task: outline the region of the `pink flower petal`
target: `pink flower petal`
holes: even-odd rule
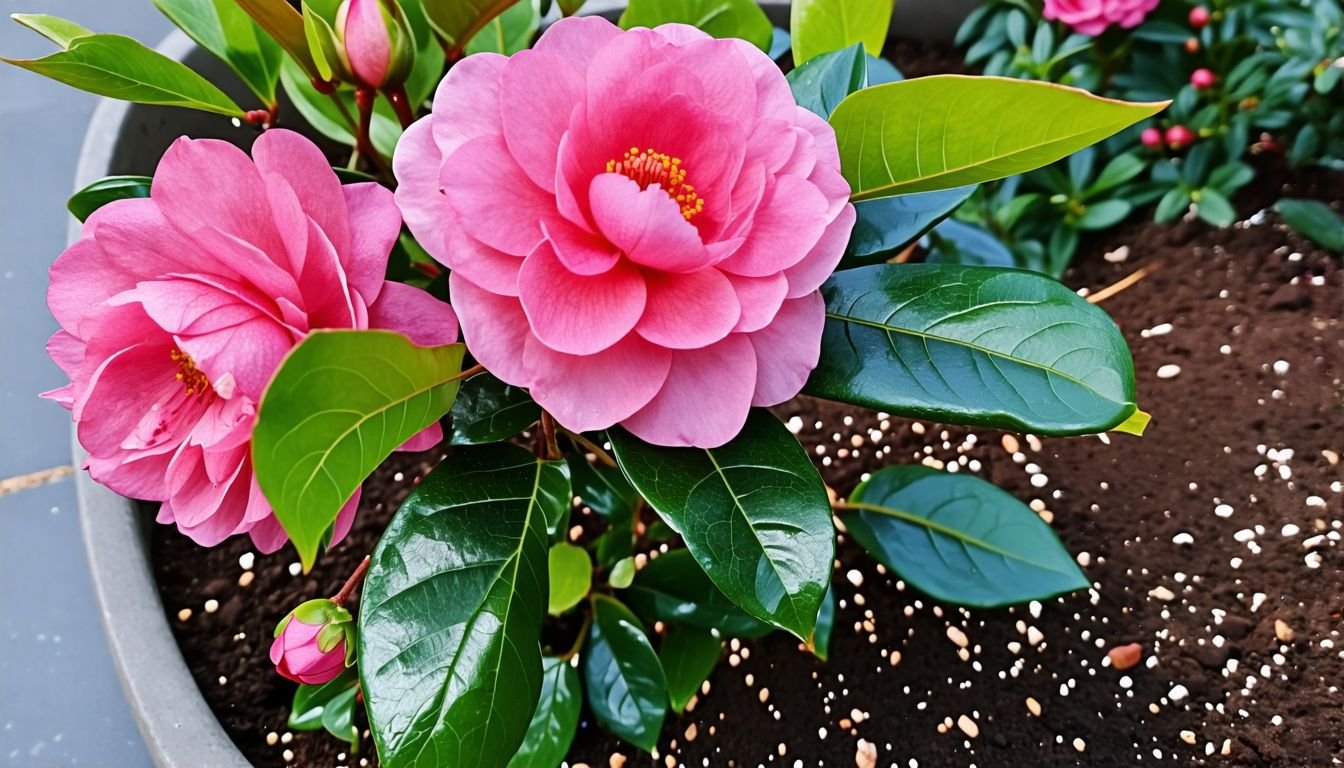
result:
[[[732,330],[739,332],[752,332],[763,328],[773,320],[785,298],[789,287],[787,278],[781,273],[765,277],[748,277],[726,273],[731,282],[742,308],[742,315]]]
[[[535,44],[533,50],[556,55],[569,61],[581,70],[586,71],[598,50],[605,45],[623,34],[619,28],[606,19],[596,16],[567,17],[548,27]]]
[[[521,353],[530,338],[533,344],[539,344],[532,335],[528,320],[517,298],[492,293],[476,285],[456,271],[449,278],[452,300],[461,325],[462,334],[473,356],[498,378],[512,385],[526,388],[532,386],[532,380]]]
[[[641,190],[637,182],[617,173],[604,173],[593,179],[589,196],[594,217],[602,233],[632,261],[659,270],[685,272],[699,269],[709,264],[709,256],[694,226],[682,216],[679,205],[659,186]]]
[[[846,205],[835,219],[828,225],[819,242],[801,261],[784,272],[788,282],[788,298],[795,299],[817,290],[834,271],[843,255],[850,238],[857,217],[854,205]]]
[[[472,139],[484,136],[502,136],[502,112],[500,96],[500,76],[507,60],[504,56],[493,53],[480,53],[465,57],[454,65],[440,83],[433,99],[433,111],[442,117],[451,115],[451,119],[426,120],[422,121],[431,125],[435,142],[443,157],[451,156],[463,144]]]
[[[336,248],[351,288],[366,302],[372,304],[378,297],[383,286],[390,254],[401,232],[402,217],[392,192],[380,184],[369,182],[342,186],[341,191],[348,210],[351,232],[348,245]],[[331,232],[323,225],[322,230],[335,245],[339,242],[331,237]]]
[[[704,347],[721,340],[733,330],[743,312],[732,283],[724,274],[711,267],[693,273],[658,273],[649,275],[647,282],[648,298],[644,314],[639,320],[637,331],[646,340],[671,349],[694,349]]]
[[[527,256],[543,239],[540,223],[557,215],[554,200],[531,181],[511,155],[500,136],[485,136],[469,141],[445,160],[440,173],[440,183],[445,197],[459,216],[460,223],[468,234],[490,247],[518,256]]]
[[[650,402],[637,413],[621,422],[622,426],[645,441],[666,446],[714,448],[728,442],[740,432],[749,413],[756,376],[756,357],[750,343],[744,335],[734,334],[708,348],[673,352],[672,365],[664,386]]]
[[[616,344],[594,355],[576,356],[556,352],[539,343],[529,344],[524,348],[525,365],[536,373],[530,390],[534,399],[564,427],[579,432],[603,429],[623,420],[644,406],[659,391],[667,377],[672,352],[645,341],[636,334],[632,334]]]
[[[548,223],[543,223],[543,231],[559,259],[569,271],[582,275],[594,275],[604,273],[616,265],[620,258],[620,253],[605,238],[592,234],[564,219],[558,219]]]
[[[772,323],[763,329],[747,336],[754,350],[757,363],[755,389],[752,404],[756,406],[772,406],[785,402],[798,394],[819,360],[821,339],[825,321],[825,306],[820,293],[813,293],[801,298],[786,301]]]
[[[381,0],[349,0],[346,12],[343,34],[344,46],[351,68],[356,76],[367,85],[375,87],[383,85],[391,62],[392,44],[381,6]]]
[[[829,203],[820,190],[809,182],[793,176],[779,176],[756,211],[751,229],[743,246],[719,265],[726,271],[747,276],[767,276],[797,264],[818,242],[829,221],[827,214]]]
[[[608,348],[630,333],[644,312],[646,299],[645,282],[637,268],[623,262],[603,274],[590,276],[576,275],[565,268],[548,244],[543,244],[526,259],[519,280],[521,304],[536,337],[555,351],[576,355],[589,355]]]
[[[369,328],[392,330],[403,334],[417,345],[429,347],[455,343],[458,337],[458,328],[456,316],[450,305],[437,299],[426,291],[402,283],[387,281],[380,294],[380,299],[369,308]]]
[[[247,155],[231,144],[217,140],[180,138],[171,145],[158,164],[150,196],[158,204],[167,220],[187,233],[207,227],[217,228],[243,240],[270,254],[284,253],[284,247],[275,226],[260,173]]]
[[[507,104],[527,104],[527,109],[509,109],[503,111],[503,134],[510,152],[527,175],[537,186],[549,192],[554,192],[559,143],[568,126],[572,112],[583,103],[585,82],[582,71],[575,68],[573,63],[560,56],[534,50],[525,50],[511,57],[503,70],[500,81],[500,99]]]
[[[348,245],[352,230],[346,200],[339,180],[319,148],[301,134],[286,129],[273,129],[262,132],[253,144],[252,155],[257,168],[263,176],[272,174],[283,178],[296,195],[304,214],[314,220],[338,249],[344,251]]]

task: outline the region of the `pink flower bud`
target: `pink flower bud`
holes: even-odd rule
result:
[[[1190,129],[1182,125],[1178,125],[1167,128],[1165,138],[1168,145],[1171,149],[1181,149],[1194,143],[1197,137]]]
[[[338,676],[347,666],[347,654],[353,644],[349,641],[353,626],[351,614],[330,599],[317,599],[303,603],[280,622],[275,631],[275,639],[270,650],[270,659],[282,676],[300,684],[319,685],[328,682]]]
[[[414,37],[396,0],[345,0],[337,14],[336,25],[350,69],[360,84],[372,88],[391,88],[399,86],[405,81],[413,64],[415,50]]]
[[[1162,147],[1164,142],[1162,131],[1155,127],[1149,127],[1142,131],[1141,136],[1141,142],[1146,148],[1155,149]]]
[[[1216,76],[1209,68],[1200,68],[1193,71],[1190,78],[1190,82],[1195,88],[1203,90],[1212,87],[1216,81]]]
[[[1190,10],[1188,17],[1188,21],[1191,27],[1197,29],[1201,29],[1209,24],[1211,17],[1209,10],[1203,6],[1196,6]]]

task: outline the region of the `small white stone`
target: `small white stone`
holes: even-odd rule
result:
[[[1234,514],[1234,510],[1229,504],[1220,504],[1215,507],[1214,512],[1215,515],[1221,518],[1229,518]]]
[[[1172,323],[1163,323],[1153,326],[1148,332],[1150,336],[1160,336],[1169,334],[1173,329]]]
[[[1156,375],[1159,379],[1173,379],[1181,373],[1181,366],[1174,364],[1167,364],[1158,368]]]
[[[1189,532],[1182,532],[1174,536],[1172,540],[1174,544],[1183,545],[1194,544],[1194,538]]]
[[[238,560],[240,567],[244,570],[251,570],[255,563],[255,554],[249,551],[241,555]]]
[[[1185,686],[1177,684],[1169,691],[1168,698],[1173,702],[1178,702],[1188,697],[1189,693]]]
[[[1321,567],[1323,560],[1321,553],[1317,552],[1309,552],[1304,559],[1306,566],[1311,569],[1318,569]]]
[[[1030,645],[1035,646],[1039,645],[1044,640],[1044,636],[1042,632],[1034,626],[1028,627],[1027,638]]]
[[[846,575],[847,580],[854,586],[857,587],[861,586],[863,582],[863,576],[861,572],[851,568]]]
[[[1234,539],[1238,542],[1243,543],[1251,541],[1255,538],[1255,532],[1250,529],[1241,529],[1234,533]]]
[[[1273,370],[1277,375],[1282,376],[1287,374],[1290,368],[1290,363],[1284,360],[1278,360],[1273,363]]]
[[[1296,524],[1288,523],[1283,526],[1281,530],[1281,535],[1284,537],[1291,537],[1295,536],[1300,532],[1300,528]]]

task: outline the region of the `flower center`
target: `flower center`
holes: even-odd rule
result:
[[[179,365],[179,371],[175,374],[175,378],[183,383],[187,396],[200,395],[213,391],[207,376],[197,368],[192,358],[187,354],[175,348],[170,353],[173,361]]]
[[[619,173],[637,182],[643,190],[655,185],[660,187],[679,204],[683,217],[688,221],[703,210],[705,202],[696,192],[694,186],[685,182],[687,174],[680,159],[650,149],[642,150],[633,146],[621,160],[608,160],[605,170],[610,173]]]

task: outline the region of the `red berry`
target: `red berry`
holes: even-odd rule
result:
[[[1194,143],[1197,137],[1190,129],[1182,125],[1175,125],[1166,130],[1165,137],[1167,145],[1172,149],[1182,149]]]
[[[1189,13],[1188,19],[1190,26],[1196,29],[1201,29],[1209,24],[1211,18],[1210,13],[1207,8],[1200,6],[1195,6]]]
[[[1207,68],[1198,68],[1191,73],[1190,81],[1193,86],[1198,89],[1204,89],[1211,88],[1216,82],[1216,76],[1212,71]]]
[[[1141,134],[1141,143],[1146,147],[1152,149],[1157,149],[1163,147],[1163,135],[1161,130],[1155,127],[1150,127],[1143,130]]]
[[[1187,52],[1192,55],[1198,52],[1201,48],[1200,42],[1197,38],[1191,37],[1184,42],[1184,47]]]

